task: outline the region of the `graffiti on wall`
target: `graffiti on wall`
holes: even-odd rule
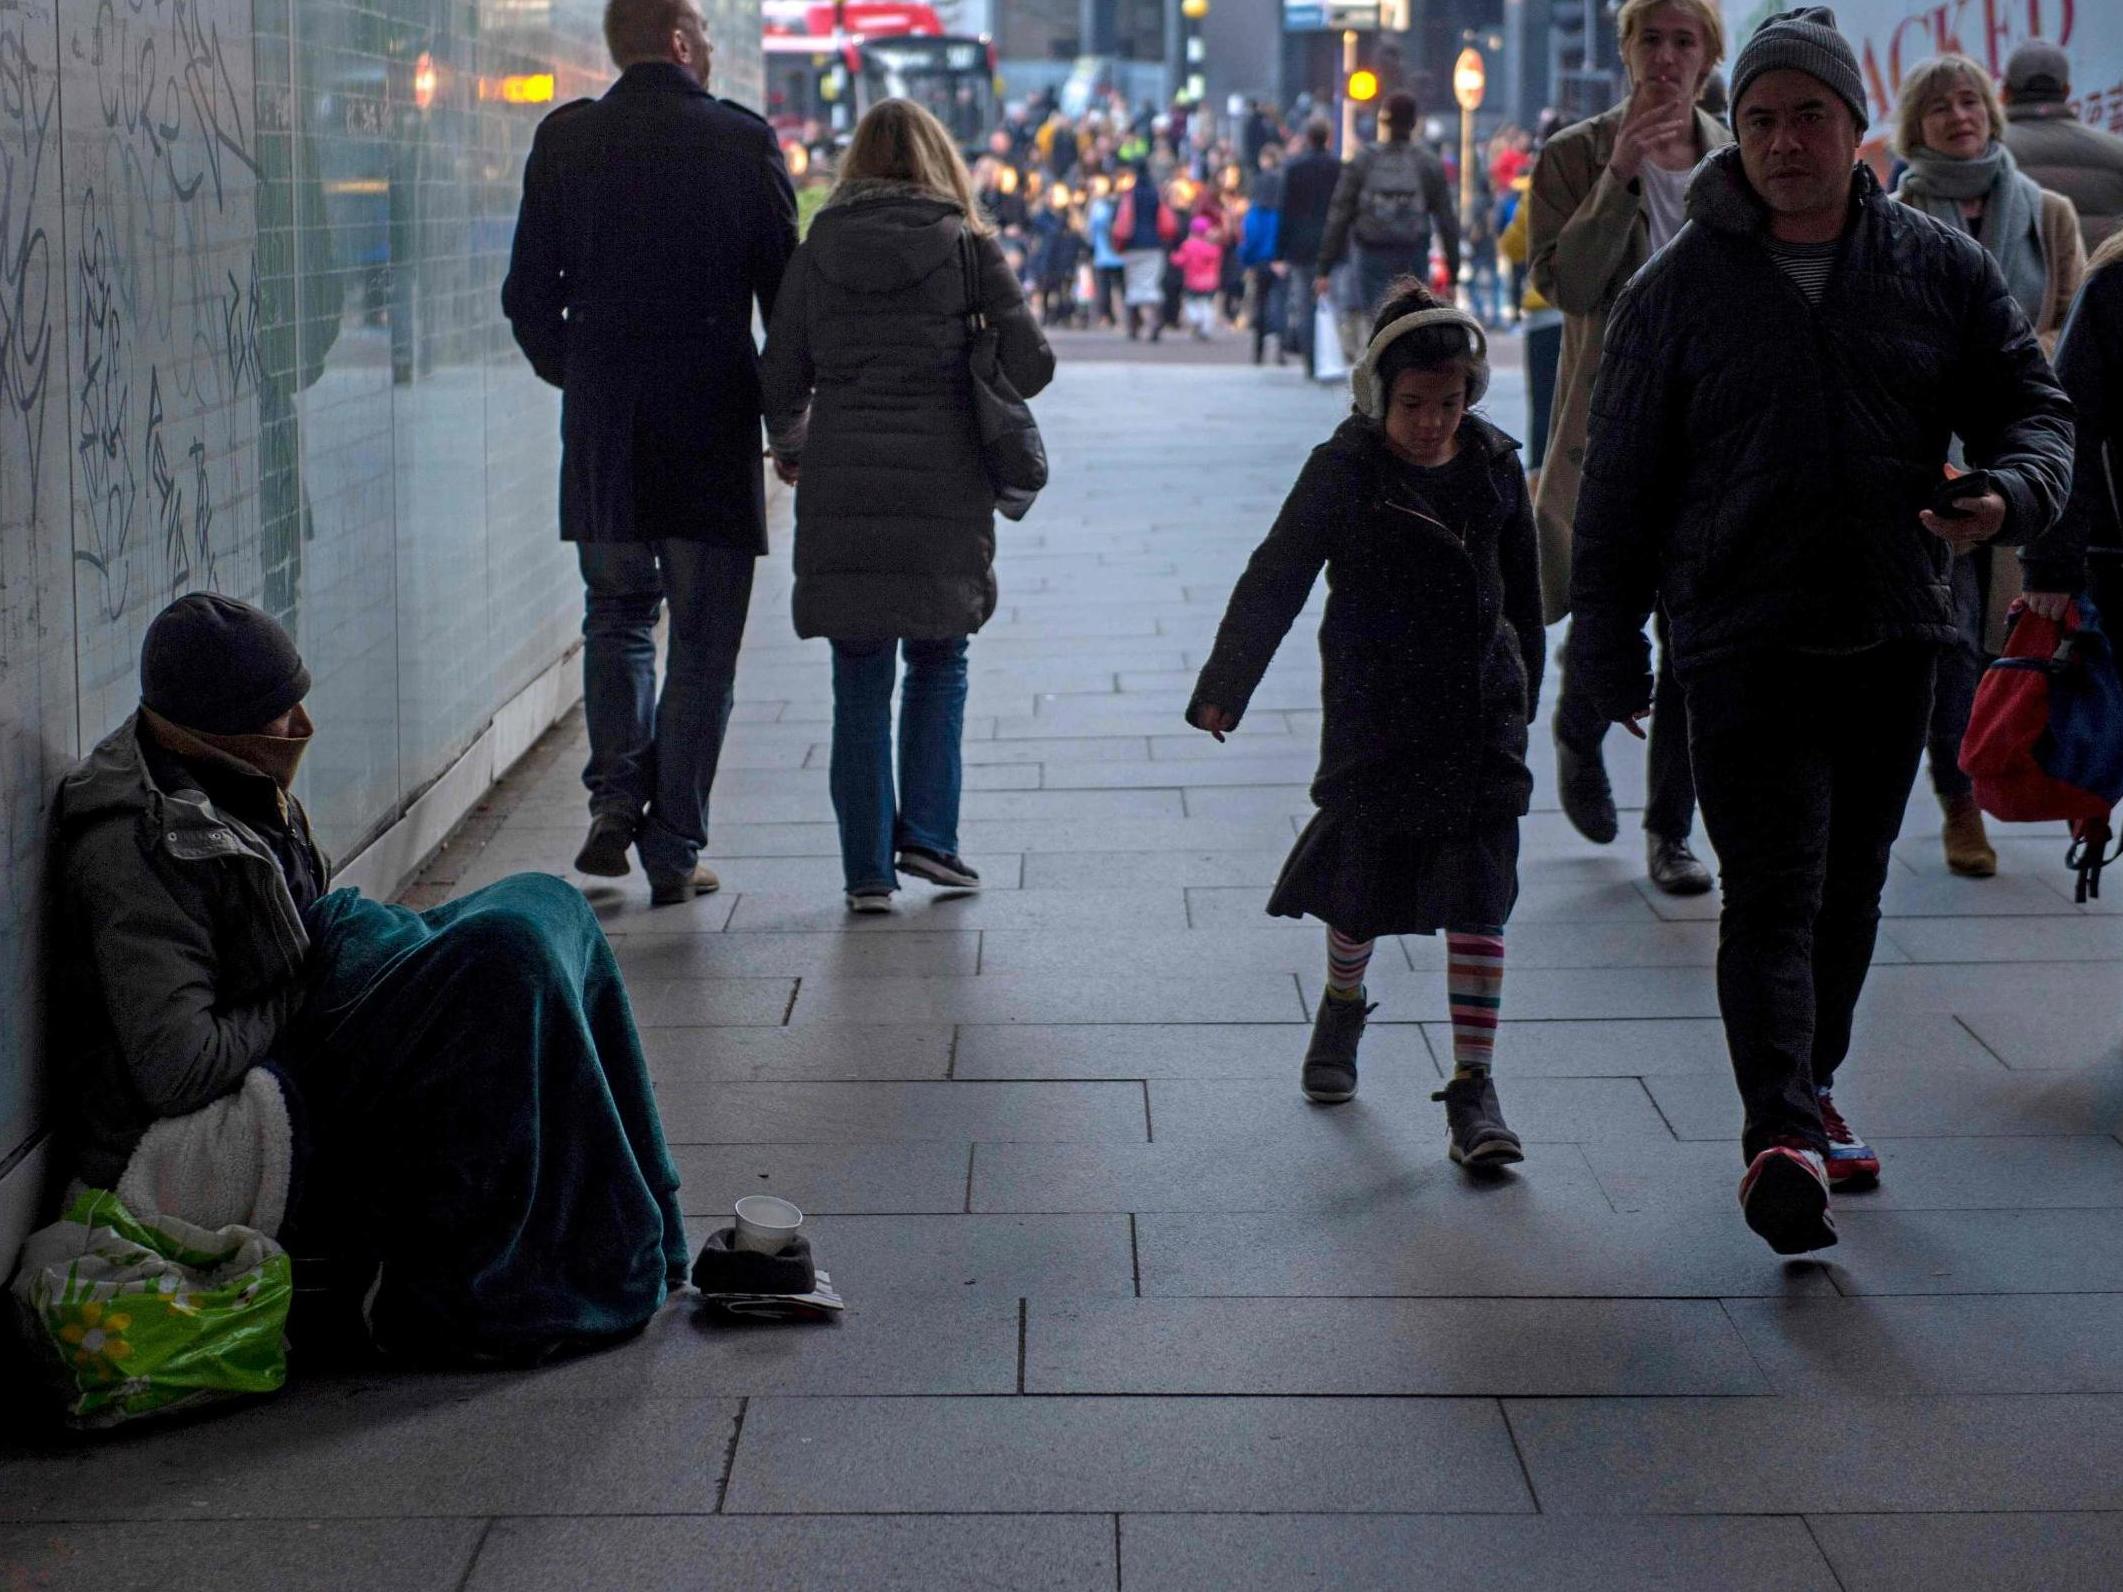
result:
[[[255,132],[248,55],[249,7],[229,0],[99,0],[81,6],[65,41],[69,104],[93,106],[93,117],[68,113],[75,540],[83,621],[95,615],[130,641],[133,620],[187,589],[234,586],[223,566],[244,528],[235,506],[249,501],[255,454],[258,311]]]

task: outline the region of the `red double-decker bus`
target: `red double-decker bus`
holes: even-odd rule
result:
[[[976,147],[997,122],[996,59],[992,43],[984,38],[948,35],[932,5],[883,3],[879,0],[843,0],[839,4],[791,0],[766,0],[763,6],[768,118],[785,137],[799,136],[807,123],[817,123],[832,134],[845,136],[870,105],[891,96],[912,99],[934,112],[966,148]]]

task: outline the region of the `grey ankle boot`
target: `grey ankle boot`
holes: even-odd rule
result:
[[[1431,1098],[1446,1104],[1448,1123],[1448,1153],[1451,1160],[1467,1167],[1491,1167],[1521,1162],[1524,1158],[1521,1140],[1504,1122],[1493,1079],[1486,1071],[1452,1079]]]
[[[1357,1091],[1357,1052],[1369,1013],[1376,1007],[1365,1003],[1363,990],[1348,999],[1323,992],[1318,1005],[1312,1038],[1304,1060],[1301,1087],[1307,1098],[1320,1103],[1339,1103],[1351,1099]]]

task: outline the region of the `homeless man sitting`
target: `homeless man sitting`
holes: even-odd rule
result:
[[[557,876],[522,874],[422,914],[327,888],[329,869],[290,785],[313,728],[302,704],[311,680],[289,635],[263,611],[219,595],[192,594],[163,610],[144,639],[141,708],[65,777],[57,801],[63,979],[62,1091],[74,1174],[141,1207],[213,1227],[236,1221],[279,1234],[294,1256],[324,1255],[358,1276],[368,1337],[386,1355],[420,1360],[524,1360],[633,1333],[654,1313],[687,1261],[672,1167],[614,953],[585,901]]]

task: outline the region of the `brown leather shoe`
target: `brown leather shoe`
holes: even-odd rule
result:
[[[676,881],[651,883],[651,906],[656,907],[684,904],[699,896],[715,893],[720,887],[719,877],[705,865],[697,865],[689,877]]]
[[[1942,838],[1946,862],[1951,872],[1962,877],[1985,878],[1994,876],[1997,870],[1997,855],[1988,840],[1981,811],[1973,795],[1966,794],[1942,800],[1945,822]]]

